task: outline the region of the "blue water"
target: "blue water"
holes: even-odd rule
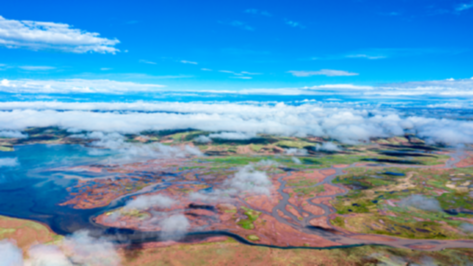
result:
[[[29,219],[39,221],[49,225],[57,233],[67,234],[78,229],[89,229],[93,227],[89,222],[89,218],[95,213],[99,213],[102,209],[84,210],[78,210],[65,206],[59,206],[58,204],[65,201],[68,195],[66,188],[75,185],[77,179],[66,179],[47,170],[52,167],[57,167],[96,163],[104,159],[105,155],[98,156],[90,153],[91,149],[76,145],[49,145],[37,144],[35,145],[16,146],[14,152],[0,152],[0,158],[17,158],[18,165],[12,167],[8,166],[0,167],[0,215]]]

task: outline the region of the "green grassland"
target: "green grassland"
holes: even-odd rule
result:
[[[459,185],[471,180],[471,169],[457,169],[438,171],[431,169],[393,168],[370,170],[359,168],[349,169],[347,174],[336,178],[333,183],[344,185],[352,189],[346,195],[337,197],[332,203],[340,216],[332,220],[332,224],[346,228],[355,228],[358,232],[382,234],[410,238],[435,239],[473,239],[473,232],[463,231],[460,227],[464,222],[452,218],[473,218],[472,214],[464,213],[450,214],[444,211],[427,211],[412,207],[400,207],[387,204],[388,200],[399,200],[415,194],[423,195],[428,198],[437,200],[443,210],[461,209],[473,213],[473,199],[464,187],[453,188],[445,186],[454,178]],[[388,172],[405,173],[407,176],[394,176],[383,173]]]

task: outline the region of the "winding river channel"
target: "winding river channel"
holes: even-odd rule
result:
[[[137,244],[160,241],[160,232],[147,232],[136,230],[108,227],[94,223],[93,218],[102,213],[115,209],[124,205],[130,197],[151,191],[162,189],[171,183],[158,184],[119,198],[105,207],[85,210],[57,205],[69,195],[65,188],[75,185],[77,179],[66,179],[53,174],[47,175],[41,174],[41,169],[67,165],[90,164],[97,161],[106,159],[107,155],[92,152],[87,148],[77,145],[36,145],[17,146],[14,152],[0,152],[0,158],[17,158],[17,166],[0,167],[0,215],[32,220],[48,225],[56,233],[62,235],[68,235],[80,230],[88,230],[92,236],[104,237],[117,243]],[[331,183],[338,176],[344,174],[343,170],[357,165],[354,164],[344,168],[337,168],[333,167],[320,170],[334,170],[335,173],[327,177],[315,186],[326,184],[340,188],[342,192],[326,196],[318,196],[308,199],[308,203],[323,209],[323,214],[315,215],[299,208],[289,203],[289,195],[282,190],[288,188],[284,177],[293,173],[289,171],[278,179],[281,185],[277,191],[282,195],[282,200],[273,209],[272,213],[260,210],[276,218],[278,221],[305,233],[316,235],[340,244],[339,246],[324,247],[315,249],[328,249],[366,245],[385,245],[394,247],[415,249],[436,250],[447,248],[473,248],[473,240],[432,240],[404,239],[393,237],[337,232],[336,227],[331,230],[326,230],[309,226],[309,221],[315,218],[326,217],[329,226],[329,216],[336,212],[332,207],[321,203],[316,205],[312,200],[322,198],[332,198],[346,194],[348,190],[342,186]],[[188,233],[186,237],[180,241],[187,242],[214,236],[229,236],[245,244],[252,245],[282,248],[312,248],[310,247],[285,247],[262,245],[251,242],[240,236],[226,231],[202,231]],[[464,151],[457,151],[449,155],[453,158],[446,163],[445,168],[454,168],[464,155]],[[305,212],[307,217],[301,220],[286,210],[286,205],[290,205],[301,213]],[[292,222],[279,215],[278,211],[291,218]],[[375,166],[392,167],[397,165],[383,165],[379,164]],[[428,166],[409,166],[410,169]]]

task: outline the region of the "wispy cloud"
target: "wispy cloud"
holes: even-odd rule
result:
[[[32,71],[44,71],[56,69],[56,67],[48,66],[19,66],[18,68],[25,70]]]
[[[105,71],[112,70],[112,68],[100,68],[101,71]]]
[[[353,54],[351,55],[347,55],[346,58],[363,58],[373,60],[381,59],[385,59],[387,57],[385,56],[377,56],[365,54]]]
[[[184,64],[190,64],[197,65],[198,63],[193,61],[181,60],[180,62]]]
[[[242,79],[248,80],[253,78],[252,77],[246,76],[235,76],[231,78]]]
[[[156,65],[157,63],[150,61],[141,59],[141,60],[138,61],[141,63]]]
[[[119,51],[115,46],[120,42],[116,39],[110,39],[99,37],[99,33],[92,33],[82,30],[73,28],[67,24],[50,22],[46,22],[10,20],[0,16],[0,45],[11,49],[18,48],[22,48],[34,50],[59,50],[64,52],[81,53],[93,52],[104,53],[110,53],[114,54]]]
[[[471,3],[463,3],[459,5],[454,9],[457,11],[463,11],[473,8],[473,2],[469,2]]]
[[[152,84],[145,84],[130,82],[122,82],[104,79],[100,80],[71,79],[59,80],[11,80],[3,79],[0,83],[0,91],[19,93],[103,93],[118,94],[132,92],[149,92],[156,91],[157,89],[165,87],[164,85]]]
[[[225,70],[219,70],[219,72],[224,73],[232,74],[236,76],[251,75],[261,75],[261,73],[254,73],[246,71],[237,72],[233,71]],[[246,77],[246,79],[251,79],[251,77]]]
[[[293,76],[300,77],[307,77],[316,75],[333,76],[356,76],[360,74],[356,73],[350,72],[340,70],[321,69],[323,70],[315,71],[288,71],[289,74],[290,72]]]
[[[306,28],[306,27],[299,22],[294,21],[286,19],[284,20],[286,24],[292,27],[298,27],[303,29]]]
[[[250,31],[254,31],[254,28],[250,26],[244,22],[238,21],[235,20],[230,23],[230,25],[244,30]]]
[[[268,17],[269,17],[273,16],[268,12],[263,10],[253,9],[246,9],[244,12],[249,14],[260,15]]]
[[[212,71],[212,69],[205,68],[201,68],[202,71]]]

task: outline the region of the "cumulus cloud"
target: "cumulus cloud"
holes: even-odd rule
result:
[[[247,165],[247,166],[240,168],[238,172],[234,176],[234,177],[224,182],[224,186],[228,188],[228,193],[236,195],[242,193],[258,194],[262,194],[269,195],[272,184],[269,179],[266,173],[261,171],[256,171],[252,165]]]
[[[4,130],[5,131],[0,131],[0,137],[7,138],[27,138],[28,136],[29,135],[19,132],[21,131]]]
[[[256,134],[252,133],[240,132],[223,132],[219,133],[214,133],[209,135],[208,137],[214,139],[218,139],[237,140],[247,140],[256,137]]]
[[[203,154],[197,147],[191,147],[187,145],[183,147],[176,147],[168,146],[158,143],[145,144],[137,143],[131,143],[125,142],[125,137],[117,132],[107,133],[99,132],[95,131],[87,134],[88,135],[72,135],[72,137],[81,137],[96,140],[90,144],[100,148],[105,148],[116,151],[128,158],[146,157],[161,158],[186,158],[192,156],[202,156]]]
[[[398,206],[403,207],[413,207],[418,209],[427,211],[438,212],[442,211],[442,207],[441,209],[439,202],[435,199],[433,198],[429,198],[419,194],[415,194],[405,198],[398,202]]]
[[[88,232],[84,231],[74,232],[72,236],[66,238],[62,244],[63,248],[71,261],[76,265],[105,266],[116,266],[120,265],[120,258],[113,244],[105,239],[100,238],[96,239],[89,236]]]
[[[0,243],[0,266],[23,266],[23,257],[21,249],[18,248],[15,243],[12,242],[8,240],[1,240]]]
[[[336,76],[353,76],[360,75],[357,73],[350,72],[339,70],[321,69],[323,70],[315,71],[288,71],[289,74],[290,72],[293,76],[300,77],[307,77],[317,75],[331,76],[329,77]]]
[[[64,52],[81,53],[93,52],[102,53],[110,53],[114,54],[120,51],[115,47],[119,42],[119,40],[100,37],[98,33],[93,33],[74,28],[68,24],[49,22],[42,22],[21,20],[10,20],[0,16],[0,45],[10,48],[24,48],[34,50],[59,50]]]
[[[215,189],[209,192],[194,192],[189,194],[189,199],[194,201],[217,202],[227,201],[234,197],[241,196],[246,194],[255,195],[270,195],[270,191],[272,184],[267,175],[264,171],[259,171],[255,170],[255,166],[264,167],[279,166],[279,164],[270,160],[264,160],[254,164],[250,164],[239,169],[231,178],[224,181],[221,189]]]
[[[197,65],[198,63],[193,61],[183,60],[179,61],[184,64],[190,64]]]
[[[473,121],[464,120],[429,118],[417,115],[407,115],[396,110],[366,107],[367,108],[337,107],[324,107],[317,104],[287,105],[283,103],[274,104],[200,103],[167,102],[157,103],[87,103],[43,102],[2,102],[0,108],[0,122],[0,130],[23,130],[28,127],[36,127],[57,126],[72,130],[76,130],[130,133],[139,133],[146,130],[186,129],[190,128],[213,132],[240,132],[250,136],[260,133],[302,137],[309,136],[329,137],[344,143],[355,143],[359,141],[369,141],[370,138],[399,136],[411,131],[425,139],[435,142],[448,144],[473,143]],[[86,110],[102,110],[108,112],[90,112]],[[130,112],[109,112],[120,110]],[[155,111],[146,113],[137,111]]]
[[[302,164],[301,160],[299,158],[295,157],[291,157],[291,160],[296,164]]]
[[[71,266],[73,265],[66,255],[64,253],[58,246],[50,245],[35,245],[29,249],[28,253],[29,257],[25,264],[33,266],[41,265],[64,266]]]
[[[190,227],[190,224],[188,220],[184,215],[180,214],[176,215],[174,215],[164,219],[160,221],[161,231],[161,236],[160,234],[161,239],[166,240],[178,240],[183,238],[188,231]]]
[[[52,70],[56,69],[56,67],[48,66],[19,66],[20,69],[31,71],[43,71]]]
[[[273,16],[268,12],[263,10],[253,9],[247,9],[243,12],[250,14],[256,15],[260,15],[269,17]]]
[[[461,229],[466,232],[471,233],[473,233],[473,224],[467,223],[463,223],[460,225],[460,229]]]
[[[19,165],[17,158],[0,158],[0,167],[13,167]]]
[[[199,135],[198,137],[194,138],[194,142],[201,143],[205,144],[208,143],[212,142],[212,139],[210,137],[203,135]]]
[[[321,144],[323,145],[317,144],[316,143],[316,147],[315,145],[317,151],[327,151],[332,152],[341,151],[341,148],[336,144],[332,142],[325,142]]]
[[[127,209],[145,210],[147,209],[156,207],[161,208],[169,208],[176,204],[176,201],[166,196],[161,195],[157,194],[159,195],[149,195],[151,196],[143,195],[138,197],[128,202],[124,208]]]
[[[164,87],[163,85],[151,84],[145,84],[130,82],[123,82],[108,80],[107,79],[99,80],[72,79],[58,80],[11,80],[3,79],[0,83],[0,91],[15,93],[61,93],[59,94],[68,93],[102,93],[119,94],[131,92],[152,92]]]
[[[84,231],[79,231],[67,237],[62,241],[58,243],[47,245],[40,244],[32,246],[28,251],[28,257],[24,258],[21,250],[12,242],[4,240],[0,241],[0,266],[41,266],[39,265],[64,266],[82,265],[93,266],[117,266],[121,264],[120,257],[113,244],[106,240],[101,238],[97,239],[89,236],[88,232]]]
[[[306,149],[290,148],[289,149],[285,149],[285,154],[292,155],[301,155],[303,156],[308,154],[308,153]]]

